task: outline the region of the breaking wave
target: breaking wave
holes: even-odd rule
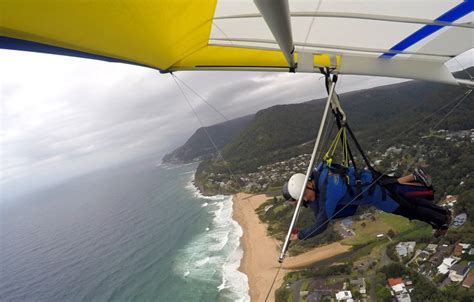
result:
[[[233,209],[232,197],[223,195],[211,196],[203,196],[193,184],[191,179],[186,188],[190,190],[193,196],[203,201],[209,214],[212,218],[210,225],[199,235],[190,242],[182,249],[178,253],[174,268],[175,272],[189,280],[192,279],[209,280],[211,282],[217,280],[216,287],[219,292],[219,298],[230,301],[250,301],[248,279],[246,275],[238,270],[243,254],[240,244],[240,239],[243,233],[242,229],[238,223],[232,218]]]

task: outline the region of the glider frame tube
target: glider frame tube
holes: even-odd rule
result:
[[[308,168],[306,174],[306,180],[308,180],[312,171],[317,151],[318,150],[323,130],[327,117],[330,105],[334,93],[336,82],[333,81],[330,88],[329,93],[324,111],[313,150]],[[304,182],[301,191],[291,223],[282,248],[278,261],[282,263],[289,245],[289,242],[292,231],[296,223],[303,197],[306,186],[306,182]]]
[[[296,67],[294,57],[294,46],[291,27],[291,21],[289,11],[289,5],[288,0],[281,0],[277,1],[271,0],[254,0],[255,4],[273,35],[288,63],[290,69],[294,69]]]
[[[365,20],[369,20],[391,22],[395,22],[409,24],[414,24],[433,25],[454,27],[469,28],[474,28],[474,26],[471,22],[461,23],[457,23],[426,19],[409,17],[382,15],[371,14],[355,13],[333,12],[290,12],[290,17],[307,17],[330,18],[343,18]],[[239,19],[246,18],[258,18],[263,17],[259,14],[252,13],[254,14],[248,14],[230,15],[224,16],[214,17],[214,20]]]

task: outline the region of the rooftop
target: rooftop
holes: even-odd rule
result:
[[[405,281],[401,278],[389,278],[387,279],[388,283],[391,287],[396,285],[399,284],[403,284],[404,282]]]
[[[466,278],[462,284],[463,287],[469,288],[473,286],[474,284],[474,271],[471,271]]]
[[[453,266],[457,261],[456,259],[452,258],[444,258],[443,260],[443,264],[445,264],[449,267]]]
[[[465,264],[460,263],[456,264],[451,267],[451,271],[455,271],[457,275],[464,275],[469,268],[470,267],[466,264]]]
[[[458,243],[454,249],[454,253],[453,251],[454,256],[460,256],[462,253],[463,247],[460,245]]]
[[[337,293],[336,294],[336,299],[339,301],[352,301],[352,295],[350,291],[341,291]]]

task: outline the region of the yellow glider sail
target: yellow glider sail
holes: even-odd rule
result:
[[[253,0],[123,0],[1,0],[0,5],[0,48],[26,50],[70,55],[138,64],[166,71],[204,69],[288,71],[289,65],[271,30]],[[419,0],[409,1],[387,0],[371,0],[352,2],[342,0],[318,1],[293,0],[288,2],[288,18],[291,30],[297,65],[296,72],[317,72],[319,67],[328,67],[339,73],[376,75],[422,79],[448,83],[457,83],[444,65],[446,61],[473,47],[473,0]]]

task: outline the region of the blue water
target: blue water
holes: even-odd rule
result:
[[[249,301],[247,279],[245,275],[237,271],[242,252],[239,247],[240,227],[232,218],[232,200],[227,196],[205,198],[199,195],[190,183],[196,165],[168,168],[154,165],[148,161],[123,166],[79,177],[53,188],[12,201],[2,201],[0,215],[0,301],[20,300],[37,301]]]

